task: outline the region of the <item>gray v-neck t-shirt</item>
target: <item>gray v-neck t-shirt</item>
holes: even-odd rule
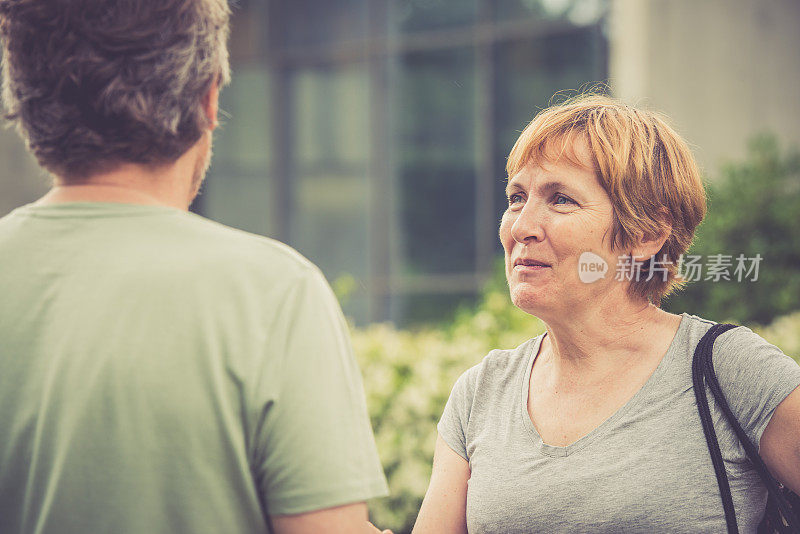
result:
[[[493,350],[477,365],[467,371],[457,380],[438,426],[439,434],[457,454],[468,460],[471,471],[467,495],[467,524],[469,533],[589,532],[594,533],[639,532],[678,532],[715,533],[727,531],[722,502],[697,409],[692,383],[691,364],[695,346],[714,322],[684,313],[677,332],[662,360],[647,382],[626,404],[594,430],[565,448],[544,444],[526,412],[530,372],[543,335],[527,341],[513,350]],[[745,326],[721,334],[714,346],[715,370],[729,404],[751,439],[757,444],[776,407],[800,384],[800,365]],[[712,416],[728,472],[740,533],[754,533],[764,513],[767,492],[737,439],[712,400]]]

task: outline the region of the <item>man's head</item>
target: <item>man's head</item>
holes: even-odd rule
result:
[[[77,183],[126,163],[157,166],[174,162],[210,130],[209,94],[229,81],[227,43],[230,11],[225,0],[0,0],[0,36],[3,42],[3,99],[7,118],[13,121],[41,165],[66,183]]]

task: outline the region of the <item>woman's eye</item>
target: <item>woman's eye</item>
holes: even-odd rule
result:
[[[570,198],[562,194],[557,193],[554,197],[553,201],[555,205],[560,205],[575,204],[575,201],[574,201]]]
[[[523,199],[522,195],[518,193],[515,193],[508,196],[508,201],[509,205],[513,205],[519,203],[523,201]]]

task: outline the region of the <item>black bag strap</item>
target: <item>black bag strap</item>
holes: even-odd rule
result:
[[[719,335],[737,326],[730,324],[714,324],[701,339],[695,351],[692,367],[694,390],[702,424],[721,494],[729,533],[739,533],[728,480],[714,428],[704,384],[704,380],[713,394],[717,404],[724,414],[742,444],[747,455],[761,477],[769,493],[767,509],[772,523],[782,533],[800,532],[800,522],[794,515],[789,504],[758,453],[758,449],[749,438],[732,412],[722,392],[713,367],[712,351],[714,342]],[[778,515],[779,510],[790,524],[786,527]]]
[[[706,354],[710,354],[715,338],[722,333],[719,328],[721,325],[715,324],[701,339],[695,350],[692,367],[693,386],[702,425],[714,468],[723,504],[727,527],[729,534],[738,534],[738,528],[730,488],[719,445],[714,428],[707,397],[704,381],[704,363]],[[724,330],[730,329],[733,325],[723,325],[729,327]]]

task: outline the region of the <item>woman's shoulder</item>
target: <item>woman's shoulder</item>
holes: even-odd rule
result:
[[[723,390],[728,390],[737,395],[745,391],[753,391],[756,396],[764,389],[789,387],[800,374],[800,367],[797,362],[763,337],[746,326],[738,326],[719,334],[713,345],[712,360],[715,372]],[[699,316],[683,313],[680,325],[672,344],[670,351],[681,365],[673,367],[680,375],[680,384],[691,383],[692,362],[699,342],[716,322]]]
[[[800,385],[800,365],[780,349],[746,326],[738,326],[719,335],[713,346],[712,359],[714,370],[725,398],[739,421],[754,443],[758,443],[762,433],[774,409],[796,388]],[[693,355],[694,349],[702,336],[715,323],[695,316],[688,316],[691,321],[689,331],[690,335],[689,356]]]
[[[467,382],[472,390],[477,387],[495,387],[512,380],[526,370],[531,358],[538,349],[544,334],[540,334],[511,349],[493,349],[477,364],[463,373],[458,381]]]
[[[460,414],[460,420],[463,425],[488,411],[500,409],[498,407],[509,406],[517,392],[525,372],[529,367],[530,359],[537,349],[542,337],[541,335],[526,341],[513,349],[496,349],[491,351],[477,364],[463,373],[458,379],[453,387],[443,419],[448,419],[448,412]]]
[[[800,380],[800,367],[797,362],[779,348],[746,326],[738,326],[720,334],[715,341],[713,347],[712,360],[716,374],[724,390],[727,383],[740,385],[739,391],[752,389],[756,390],[783,383],[788,387]],[[695,348],[704,334],[716,323],[693,315],[683,314],[689,322],[686,331],[688,357],[693,357]]]
[[[714,342],[714,359],[737,359],[750,360],[754,358],[761,358],[770,353],[783,355],[781,350],[748,327],[739,325],[720,334]],[[700,340],[717,322],[684,312],[683,317],[686,324],[686,336],[689,347],[695,347]]]

